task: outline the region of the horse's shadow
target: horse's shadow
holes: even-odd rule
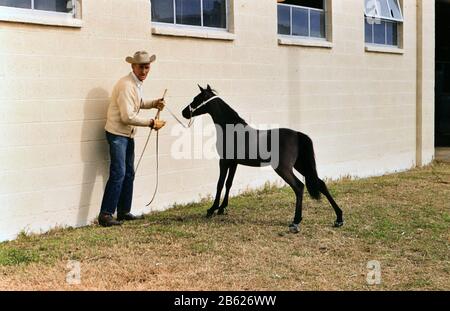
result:
[[[149,220],[147,224],[152,224],[169,226],[188,225],[206,225],[210,224],[233,225],[242,225],[246,226],[251,225],[269,227],[281,227],[285,226],[286,220],[281,218],[277,219],[262,219],[245,217],[246,213],[241,216],[239,214],[235,213],[220,215],[216,215],[212,217],[206,217],[205,214],[194,213],[186,215],[180,211],[180,214],[175,214],[168,216],[156,216],[156,219],[151,219],[152,216],[148,216]]]

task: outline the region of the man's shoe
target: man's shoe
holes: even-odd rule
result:
[[[127,214],[118,214],[117,216],[117,220],[122,221],[131,221],[144,219],[144,217],[143,215],[139,216],[136,216],[130,213],[125,213]]]
[[[98,217],[98,221],[101,226],[105,227],[118,226],[122,225],[122,222],[120,221],[115,220],[111,215],[107,214],[100,214]]]

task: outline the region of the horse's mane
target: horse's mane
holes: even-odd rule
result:
[[[244,125],[248,125],[246,121],[242,118],[239,115],[235,110],[224,101],[221,99],[220,99],[223,104],[224,112],[225,113],[227,118],[227,122],[236,124],[240,123]],[[211,92],[216,96],[218,95],[218,92],[216,90],[212,89],[211,88]]]
[[[222,99],[223,105],[225,108],[225,112],[227,115],[227,122],[236,124],[240,124],[247,125],[247,123],[244,119],[240,117],[238,113],[233,109],[225,102]]]

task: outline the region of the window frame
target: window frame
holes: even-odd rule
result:
[[[45,10],[36,9],[34,8],[35,0],[29,0],[31,4],[31,8],[19,8],[10,6],[0,5],[0,9],[5,10],[3,9],[14,11],[21,12],[26,11],[30,12],[34,14],[41,14],[42,12],[46,12],[43,14],[48,14],[52,15],[57,14],[57,16],[71,16],[76,19],[76,15],[78,4],[76,0],[66,0],[72,2],[72,12],[61,12]]]
[[[323,9],[319,9],[315,8],[289,4],[277,3],[277,7],[282,6],[288,7],[290,8],[289,12],[290,16],[290,34],[279,34],[277,28],[277,35],[281,38],[308,40],[329,41],[328,38],[329,34],[327,28],[328,28],[327,7],[327,0],[322,0],[323,4]],[[308,36],[297,35],[293,35],[292,32],[293,27],[292,26],[292,8],[297,8],[304,9],[308,11]],[[319,37],[311,36],[311,11],[321,12],[323,14],[324,22],[324,37]],[[277,26],[278,24],[278,13],[277,15]]]
[[[400,0],[392,0],[396,1],[400,12],[401,18],[387,17],[382,15],[378,13],[372,14],[367,12],[366,0],[364,0],[364,41],[366,46],[382,47],[393,48],[401,48],[402,44],[402,39],[401,37],[402,33],[401,28],[404,23],[404,17],[402,4]],[[375,43],[375,25],[378,21],[383,22],[385,25],[384,33],[385,37],[384,44],[380,43]],[[388,44],[388,23],[394,24],[396,29],[396,44]],[[371,35],[372,39],[371,42],[367,42],[366,33],[367,22],[371,27]],[[392,11],[390,5],[389,0],[377,0],[380,1],[386,1],[389,11]],[[374,9],[378,10],[378,6]]]
[[[401,18],[399,20],[398,18],[382,16],[383,15],[377,14],[371,15],[371,14],[367,12],[367,8],[365,4],[364,6],[364,13],[366,17],[374,18],[378,18],[382,20],[386,20],[403,23],[404,21],[404,17],[403,13],[402,6],[399,0],[392,0],[397,2],[398,7],[400,11]],[[389,0],[371,0],[374,1],[386,1],[387,5],[388,5],[389,11],[392,11],[389,3]],[[366,2],[366,0],[363,1]]]
[[[72,12],[67,13],[63,12],[40,10],[34,8],[34,0],[30,0],[32,8],[20,8],[0,5],[0,21],[5,22],[14,22],[36,24],[55,26],[62,26],[79,28],[83,25],[80,14],[81,10],[80,0],[71,0],[73,7]]]
[[[173,2],[173,23],[170,23],[153,21],[152,16],[152,12],[150,12],[151,20],[151,24],[156,26],[165,27],[172,27],[182,29],[191,29],[209,31],[207,30],[229,32],[230,22],[229,14],[230,12],[230,0],[225,0],[225,28],[217,27],[204,26],[203,1],[204,0],[200,0],[200,11],[201,25],[196,25],[182,24],[176,23],[176,0],[172,0]],[[152,1],[150,0],[150,5]]]

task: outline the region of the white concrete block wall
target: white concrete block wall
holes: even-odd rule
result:
[[[210,85],[251,124],[277,124],[283,127],[291,127],[309,134],[314,140],[319,173],[323,177],[336,178],[349,175],[363,177],[407,169],[415,165],[416,153],[417,12],[415,0],[404,0],[404,54],[371,53],[364,50],[363,0],[332,0],[332,48],[278,45],[276,1],[230,0],[233,6],[231,27],[235,36],[235,40],[216,40],[151,34],[150,0],[82,0],[82,28],[61,27],[5,22],[0,21],[0,204],[0,240],[13,239],[21,230],[40,232],[58,226],[79,226],[91,222],[97,215],[108,174],[108,149],[103,130],[109,95],[115,82],[131,70],[123,59],[137,50],[145,49],[158,55],[144,89],[147,98],[158,98],[165,88],[169,89],[167,103],[178,114],[198,92],[197,83]],[[174,159],[170,149],[179,138],[171,134],[176,122],[166,113],[162,113],[170,123],[160,134],[160,189],[152,210],[161,210],[175,203],[189,202],[214,193],[218,174],[218,160]],[[155,178],[154,139],[144,158],[136,177],[133,212],[150,212],[145,206],[152,194]],[[280,179],[270,170],[239,167],[232,193]],[[428,142],[432,134],[432,111],[428,108],[424,124],[424,139]],[[136,138],[136,157],[140,156],[148,131],[141,128]],[[427,84],[434,80],[430,48],[425,63]],[[424,165],[432,159],[433,145],[428,143],[425,147]],[[434,11],[426,11],[426,18],[434,19]],[[203,125],[211,125],[211,119],[203,117]],[[430,91],[426,95],[428,104],[434,93]],[[432,40],[425,36],[423,42],[428,46]],[[149,118],[155,112],[145,112]]]
[[[434,139],[435,127],[434,129],[435,96],[434,92],[435,86],[434,79],[435,81],[435,2],[425,2],[421,0],[418,4],[418,67],[417,71],[418,87],[417,101],[418,105],[417,113],[419,117],[418,120],[418,160],[423,163],[429,163],[434,157]]]

